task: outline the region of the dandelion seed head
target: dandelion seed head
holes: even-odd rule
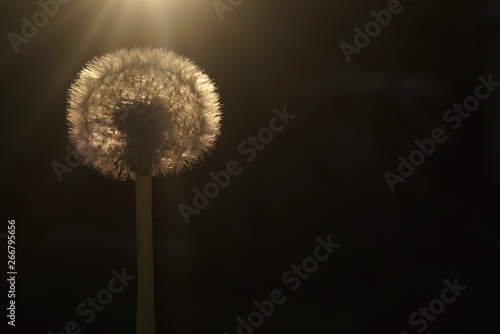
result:
[[[69,90],[68,109],[67,115],[70,139],[83,159],[84,164],[92,166],[102,174],[118,180],[134,179],[135,173],[146,175],[164,175],[190,167],[212,148],[220,130],[220,109],[219,98],[212,80],[197,66],[191,61],[168,50],[157,48],[136,48],[132,49],[120,49],[91,60],[79,74]]]

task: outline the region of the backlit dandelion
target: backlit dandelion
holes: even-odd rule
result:
[[[220,119],[218,96],[214,85],[208,76],[191,61],[165,49],[155,48],[119,49],[94,59],[80,72],[69,91],[68,119],[70,139],[83,159],[84,164],[92,166],[104,175],[120,180],[133,179],[136,183],[137,245],[138,271],[137,334],[151,334],[155,333],[152,224],[151,203],[151,176],[163,175],[189,167],[211,149],[219,133]]]
[[[136,173],[144,175],[162,175],[188,167],[212,147],[219,132],[220,113],[217,93],[211,79],[189,60],[164,49],[136,48],[117,50],[96,58],[83,69],[69,91],[68,119],[70,131],[70,138],[86,164],[94,167],[103,174],[119,180],[134,179]]]

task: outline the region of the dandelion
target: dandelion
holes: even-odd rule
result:
[[[69,96],[67,117],[70,139],[85,164],[93,167],[102,174],[117,180],[136,180],[136,196],[138,271],[137,334],[154,334],[154,299],[151,194],[151,176],[164,175],[190,167],[207,153],[213,147],[220,130],[220,108],[218,95],[211,79],[193,62],[170,51],[160,48],[135,48],[117,50],[95,58],[81,71],[69,90]]]
[[[163,49],[136,48],[117,50],[94,59],[82,70],[69,90],[68,120],[71,140],[86,164],[94,167],[103,174],[118,180],[134,179],[135,174],[148,175],[163,175],[189,167],[211,148],[219,132],[220,115],[218,97],[214,85],[208,76],[189,60]]]

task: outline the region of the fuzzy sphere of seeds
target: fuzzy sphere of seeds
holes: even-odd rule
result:
[[[211,149],[219,133],[221,115],[218,95],[215,86],[208,76],[191,61],[165,49],[137,48],[117,50],[96,58],[87,64],[70,88],[67,117],[70,139],[83,159],[84,163],[94,167],[103,174],[118,180],[134,179],[135,173],[146,175],[163,175],[189,167]]]

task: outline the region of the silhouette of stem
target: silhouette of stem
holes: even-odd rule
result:
[[[137,318],[136,329],[136,334],[155,334],[154,291],[154,272],[153,249],[152,209],[152,199],[151,176],[136,174],[136,209],[137,231],[137,248],[138,270]]]

